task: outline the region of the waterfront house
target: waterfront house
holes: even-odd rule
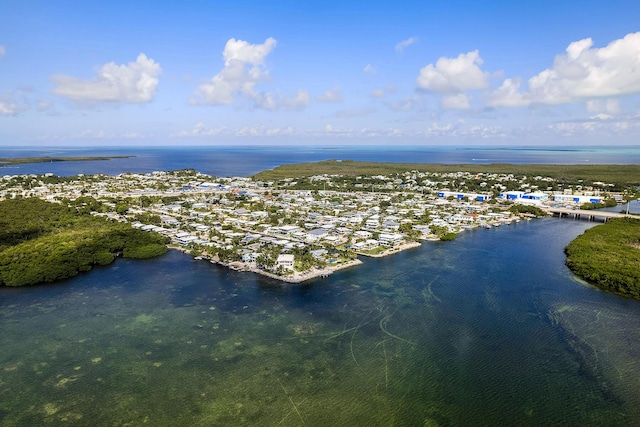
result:
[[[404,239],[404,235],[400,233],[380,233],[379,238],[380,244],[390,247],[394,247],[400,245]]]
[[[293,270],[294,263],[295,257],[293,254],[280,254],[277,259],[276,264],[276,268],[282,267],[283,268],[287,270]]]

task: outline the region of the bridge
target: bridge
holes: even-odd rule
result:
[[[620,218],[624,217],[633,218],[638,218],[638,216],[628,214],[595,210],[570,209],[568,208],[542,207],[546,212],[552,215],[556,215],[561,218],[573,216],[573,219],[581,219],[584,215],[589,221],[593,221],[597,218],[601,218],[604,222],[612,218]]]

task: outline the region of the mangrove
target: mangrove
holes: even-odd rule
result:
[[[617,218],[587,230],[571,242],[564,250],[567,256],[566,264],[573,273],[591,283],[603,289],[634,298],[640,299],[640,238],[640,219],[630,218]]]
[[[149,258],[164,254],[167,250],[168,239],[156,233],[150,233],[132,228],[130,224],[116,222],[92,215],[85,209],[80,209],[72,204],[50,203],[37,198],[17,198],[0,201],[0,285],[9,286],[22,286],[51,282],[75,276],[80,272],[91,270],[93,266],[110,264],[119,255],[131,258]]]

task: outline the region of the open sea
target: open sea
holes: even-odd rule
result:
[[[249,273],[232,271],[172,250],[162,257],[143,261],[118,259],[115,263],[55,284],[16,289],[0,288],[0,426],[84,425],[217,426],[618,426],[640,425],[640,302],[606,293],[576,279],[565,266],[564,246],[595,223],[572,219],[544,218],[496,228],[465,231],[452,242],[424,242],[421,247],[380,259],[363,258],[364,264],[298,285],[288,285]],[[0,156],[136,155],[131,159],[25,165],[0,169],[0,175],[50,172],[63,175],[191,168],[218,176],[244,176],[282,164],[329,159],[441,163],[640,163],[640,150],[634,147],[579,149],[473,149],[397,147],[300,148],[280,147],[61,149],[0,149]]]
[[[280,165],[336,159],[381,162],[471,164],[505,163],[526,164],[640,164],[640,146],[572,147],[507,147],[491,146],[481,147],[392,145],[388,146],[201,146],[175,147],[92,147],[88,148],[70,147],[0,147],[0,157],[87,156],[134,156],[127,159],[116,159],[105,161],[41,163],[0,167],[0,175],[53,173],[60,176],[101,173],[112,175],[127,172],[145,173],[160,170],[175,170],[192,168],[200,172],[220,177],[235,176],[248,176]]]

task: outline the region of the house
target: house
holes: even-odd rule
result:
[[[311,230],[307,233],[306,240],[310,242],[313,242],[321,239],[329,234],[328,230],[322,228],[318,228],[318,229]]]
[[[242,254],[242,261],[246,263],[254,263],[260,255],[259,253],[250,251],[248,251]]]
[[[372,233],[364,230],[358,230],[353,233],[353,236],[357,239],[369,239],[372,237]]]
[[[395,247],[402,243],[403,239],[404,239],[404,235],[400,233],[381,233],[379,236],[379,240],[382,245],[390,247]]]
[[[310,253],[314,258],[319,259],[323,259],[328,253],[329,252],[325,249],[316,249],[318,250],[314,250],[310,251]]]
[[[377,215],[373,215],[367,219],[365,223],[365,226],[368,228],[377,228],[379,225],[379,216]]]
[[[368,239],[368,240],[360,242],[355,243],[354,242],[353,247],[356,251],[361,250],[371,250],[377,248],[380,244],[378,240],[372,239]]]
[[[282,267],[283,268],[287,270],[293,270],[293,268],[295,257],[293,254],[280,254],[277,259],[276,264],[276,268]]]
[[[391,220],[386,220],[382,223],[382,227],[387,230],[396,231],[399,229],[400,225],[398,222]]]

